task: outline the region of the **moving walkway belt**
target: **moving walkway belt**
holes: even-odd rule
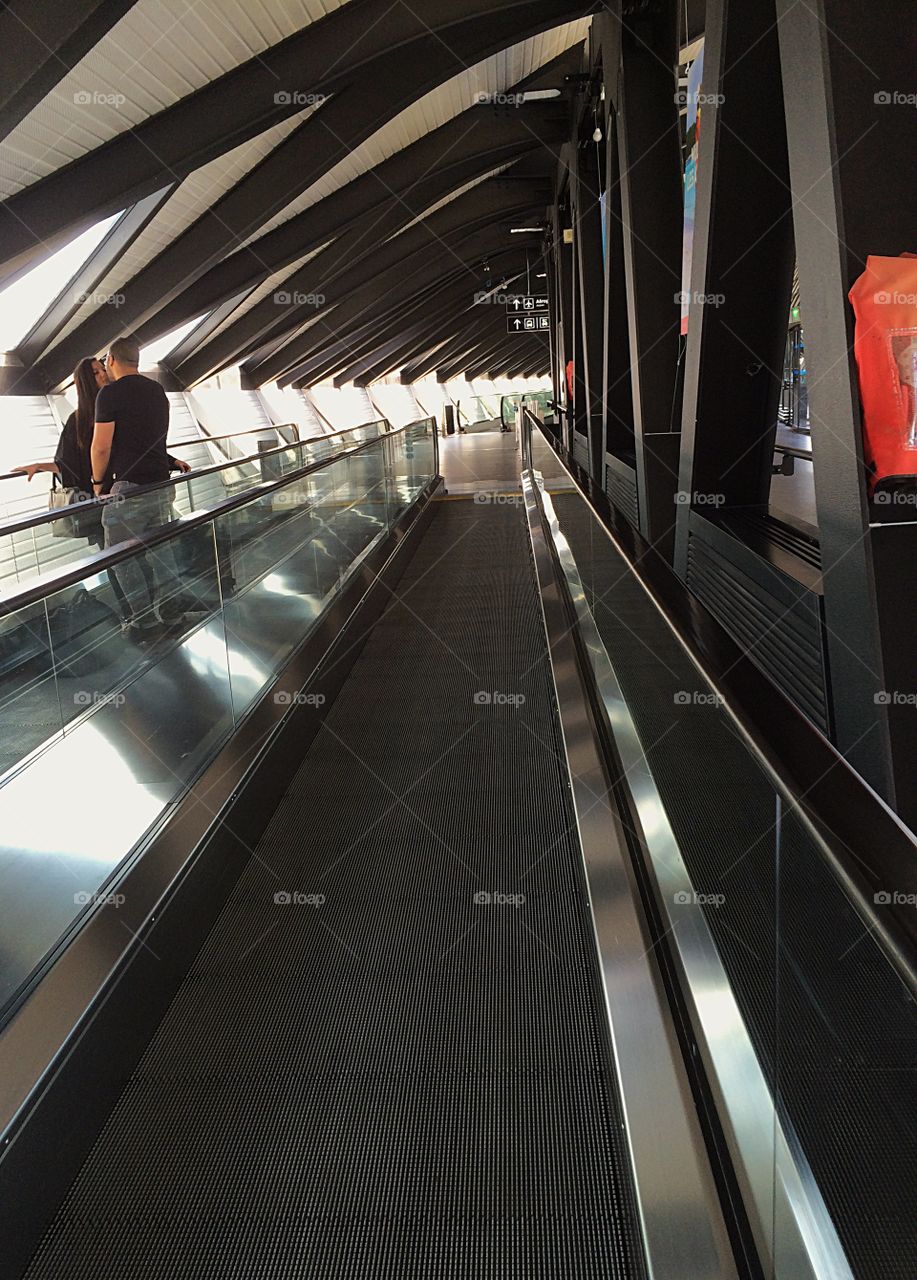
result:
[[[28,1280],[187,1278],[459,1276],[641,1277],[645,1274],[633,1191],[603,1013],[600,977],[533,570],[520,507],[442,503],[243,874],[29,1267]]]

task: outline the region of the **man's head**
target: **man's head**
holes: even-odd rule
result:
[[[105,362],[106,368],[110,378],[117,380],[127,375],[136,374],[139,368],[140,354],[139,344],[135,339],[128,337],[121,337],[111,344]]]

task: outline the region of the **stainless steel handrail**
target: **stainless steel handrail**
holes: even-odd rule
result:
[[[76,562],[55,573],[44,575],[16,594],[0,600],[0,617],[9,615],[79,582],[85,578],[102,572],[128,558],[141,548],[151,548],[182,535],[188,530],[198,527],[306,477],[345,458],[349,458],[368,450],[375,445],[393,438],[422,423],[430,423],[435,435],[435,419],[425,418],[399,428],[272,480],[263,481],[210,507],[165,524],[156,529]]]

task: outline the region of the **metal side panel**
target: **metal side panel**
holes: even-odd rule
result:
[[[596,949],[601,961],[607,1022],[614,1051],[633,1175],[650,1274],[657,1280],[713,1280],[738,1274],[661,976],[653,957],[654,941],[639,903],[640,893],[630,861],[626,840],[595,738],[567,614],[542,523],[541,502],[551,511],[548,494],[537,495],[529,473],[523,475],[523,486],[568,763],[587,880]]]

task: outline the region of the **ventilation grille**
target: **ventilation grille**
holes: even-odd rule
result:
[[[610,464],[606,464],[606,493],[613,506],[621,512],[633,527],[639,527],[639,510],[637,490],[635,478],[631,475],[625,475],[614,469]]]
[[[825,733],[829,733],[821,597],[796,586],[784,597],[770,591],[720,554],[701,538],[691,535],[688,549],[688,585],[763,670],[813,721]]]

